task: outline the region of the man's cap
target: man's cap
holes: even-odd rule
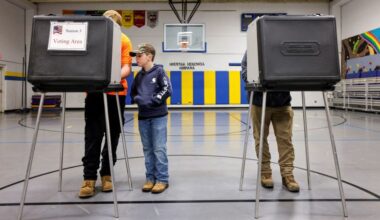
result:
[[[137,50],[134,50],[129,53],[132,57],[136,56],[137,54],[141,54],[143,53],[148,54],[152,54],[154,58],[155,54],[155,50],[154,47],[150,44],[142,44],[140,45],[139,45]]]
[[[104,12],[103,16],[110,18],[114,21],[121,26],[122,26],[122,18],[121,16],[117,11],[113,10],[106,10],[108,11]]]

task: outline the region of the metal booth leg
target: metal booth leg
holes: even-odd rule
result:
[[[252,101],[253,99],[253,91],[250,91],[249,94],[249,105],[247,118],[246,125],[246,130],[244,142],[244,146],[242,162],[241,173],[239,189],[241,192],[242,190],[244,180],[245,166],[247,151],[248,140],[250,128],[251,118]]]
[[[307,173],[308,189],[311,190],[310,172],[309,152],[308,139],[308,131],[307,122],[306,109],[305,96],[305,92],[303,91],[301,92],[302,96],[303,116],[304,128],[304,135],[305,145],[306,161]]]
[[[125,137],[124,129],[123,125],[121,112],[120,108],[120,104],[119,97],[118,93],[116,91],[116,99],[117,107],[118,111],[120,128],[121,132],[123,149],[124,151],[125,161],[128,177],[128,182],[130,191],[131,190],[133,189],[131,175],[129,163],[129,159],[127,149]]]
[[[107,141],[108,152],[109,160],[110,171],[112,180],[112,187],[113,189],[112,194],[113,192],[114,208],[115,216],[113,217],[117,218],[119,217],[118,208],[117,198],[116,194],[115,181],[114,171],[113,164],[113,159],[111,143],[110,126],[109,121],[108,106],[107,97],[106,93],[103,93],[104,104],[105,118],[106,129]]]
[[[38,134],[42,109],[45,96],[45,93],[42,93],[40,99],[36,123],[34,131],[33,139],[31,147],[30,155],[29,156],[29,160],[26,173],[22,195],[22,198],[21,198],[19,211],[18,220],[20,220],[22,219],[23,209],[25,202],[28,185],[33,161]]]
[[[339,165],[335,142],[333,133],[331,123],[329,108],[326,95],[324,91],[323,94],[326,116],[328,125],[331,143],[333,154],[334,161],[337,177],[340,194],[342,202],[344,218],[348,216],[347,212],[345,196],[344,194]]]
[[[262,110],[261,114],[260,131],[260,138],[259,151],[258,166],[257,175],[256,192],[255,211],[255,218],[257,219],[259,216],[259,209],[260,195],[261,183],[260,185],[261,177],[261,171],[262,161],[263,147],[264,127],[265,117],[266,105],[267,97],[267,93],[265,90],[263,93]]]
[[[63,176],[62,172],[63,164],[64,146],[65,125],[65,118],[66,100],[66,92],[64,92],[62,98],[62,114],[61,131],[61,142],[60,155],[59,172],[59,182],[58,191],[61,192],[62,192],[62,176]]]

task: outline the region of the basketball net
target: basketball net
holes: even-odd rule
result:
[[[190,43],[186,41],[182,41],[181,43],[180,41],[180,49],[182,52],[186,52],[189,48],[188,49],[189,44]]]

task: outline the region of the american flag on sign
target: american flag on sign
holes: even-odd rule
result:
[[[55,25],[53,28],[53,34],[62,34],[62,26],[60,25]]]

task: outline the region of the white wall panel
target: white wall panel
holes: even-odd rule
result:
[[[7,72],[13,72],[22,73],[22,65],[24,54],[24,9],[21,8],[6,1],[0,1],[0,63],[3,67],[3,77],[5,77]],[[3,80],[3,110],[7,110],[18,109],[21,107],[21,81],[7,80]]]
[[[2,60],[6,60],[21,63],[22,61],[24,44],[24,10],[6,1],[0,1],[0,25],[1,29],[0,36],[0,52],[2,55]]]
[[[342,14],[342,40],[347,38],[370,30],[375,29],[380,27],[380,0],[352,0],[342,6],[341,10]]]

